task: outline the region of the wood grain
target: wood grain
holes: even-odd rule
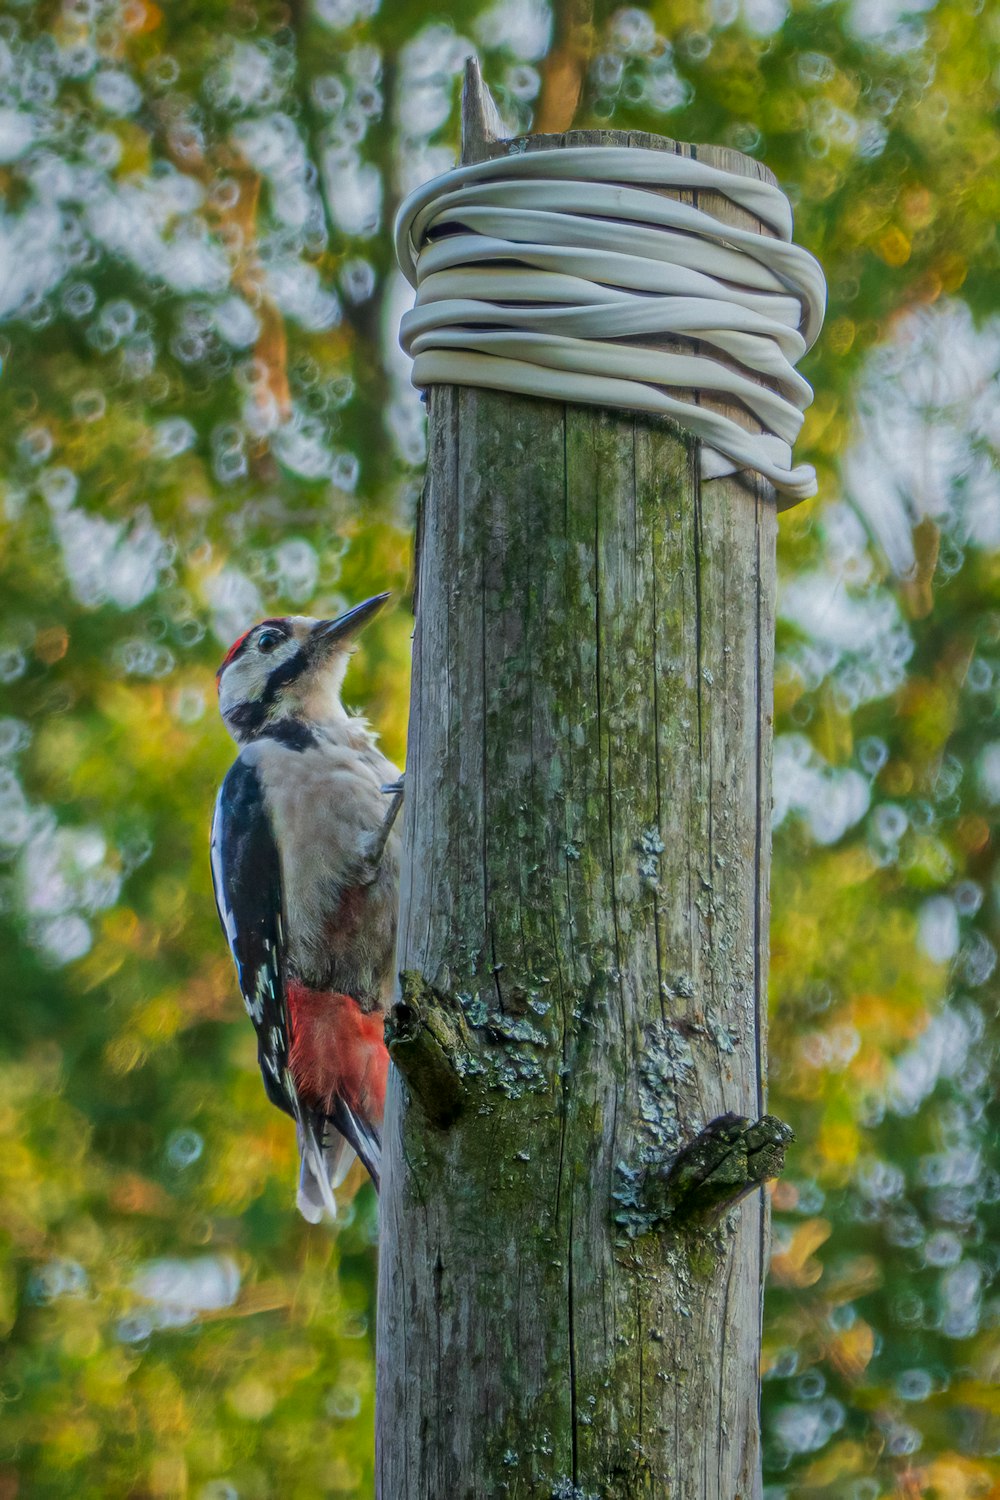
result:
[[[696,443],[667,422],[475,390],[436,387],[430,394],[430,454],[421,530],[408,766],[400,964],[461,1005],[473,1042],[463,1061],[466,1107],[447,1131],[432,1125],[397,1075],[391,1080],[382,1193],[378,1328],[377,1472],[380,1500],[646,1500],[754,1500],[759,1494],[758,1359],[766,1229],[763,1195],[756,1192],[709,1234],[631,1235],[622,1188],[645,1159],[678,1151],[705,1123],[728,1111],[755,1117],[763,1111],[776,505],[763,483],[732,479],[700,485]],[[519,150],[598,142],[687,151],[669,141],[614,132],[577,132],[519,142]],[[698,146],[698,157],[749,174],[761,169],[736,153]],[[470,155],[509,151],[486,127],[465,131]]]

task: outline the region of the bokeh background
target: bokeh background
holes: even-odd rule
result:
[[[798,239],[823,260],[831,287],[828,327],[806,370],[818,392],[797,453],[819,467],[821,496],[781,520],[774,817],[772,1105],[798,1132],[788,1174],[774,1193],[774,1258],[767,1304],[763,1419],[767,1500],[961,1500],[1000,1495],[997,1101],[989,1076],[996,1048],[1000,762],[1000,314],[997,102],[1000,14],[994,0],[673,0],[619,9],[587,0],[383,0],[7,0],[0,9],[0,693],[0,916],[4,954],[0,1060],[0,1500],[366,1498],[372,1494],[374,1197],[362,1186],[333,1234],[308,1228],[293,1212],[293,1131],[266,1102],[212,902],[205,844],[212,797],[232,751],[214,712],[213,670],[232,637],[262,613],[327,612],[388,586],[400,604],[368,632],[348,685],[398,758],[405,752],[411,526],[424,453],[424,419],[394,337],[406,293],[391,263],[389,222],[402,193],[455,160],[460,69],[475,50],[512,130],[612,123],[753,152],[769,162],[796,204]]]

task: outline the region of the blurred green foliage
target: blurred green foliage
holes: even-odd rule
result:
[[[259,613],[327,611],[387,586],[401,605],[370,630],[348,683],[397,759],[404,757],[410,528],[423,454],[421,413],[393,339],[403,295],[386,231],[401,193],[454,160],[458,74],[474,48],[513,130],[605,122],[736,147],[765,158],[797,205],[798,239],[822,258],[830,284],[829,325],[807,371],[818,393],[797,452],[820,468],[821,498],[781,521],[773,947],[772,1105],[799,1133],[790,1171],[774,1192],[775,1252],[767,1321],[764,1412],[767,1500],[954,1500],[999,1494],[996,1105],[988,1074],[996,1046],[997,810],[1000,805],[1000,538],[996,88],[1000,15],[990,0],[682,0],[618,9],[542,0],[456,0],[446,20],[420,0],[302,0],[156,4],[151,0],[8,0],[0,12],[0,465],[1,537],[0,897],[6,1006],[0,1081],[0,1313],[6,1344],[0,1387],[0,1498],[350,1496],[372,1494],[374,1199],[361,1187],[334,1236],[304,1226],[292,1210],[293,1135],[266,1102],[212,903],[205,846],[212,796],[232,752],[212,709],[212,673],[229,639]]]

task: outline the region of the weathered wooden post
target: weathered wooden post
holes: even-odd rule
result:
[[[610,410],[439,385],[430,392],[430,461],[420,529],[405,836],[409,852],[399,943],[404,995],[387,1028],[395,1063],[385,1144],[379,1273],[377,1470],[380,1500],[484,1500],[488,1497],[723,1500],[759,1496],[758,1361],[767,1222],[762,1182],[779,1168],[785,1129],[764,1117],[771,727],[776,505],[770,486],[751,475],[701,482],[695,442],[668,423]],[[690,155],[760,178],[766,169],[738,153],[617,132],[576,132],[518,143],[526,152],[580,144],[634,145]],[[502,153],[474,67],[466,84],[464,161]],[[751,223],[722,199],[711,210]]]

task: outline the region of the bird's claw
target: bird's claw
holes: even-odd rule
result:
[[[379,789],[383,794],[390,795],[392,799],[379,830],[373,835],[365,857],[366,872],[366,883],[370,883],[376,876],[390,835],[402,805],[404,790],[404,777],[400,776],[396,782],[385,784]]]

